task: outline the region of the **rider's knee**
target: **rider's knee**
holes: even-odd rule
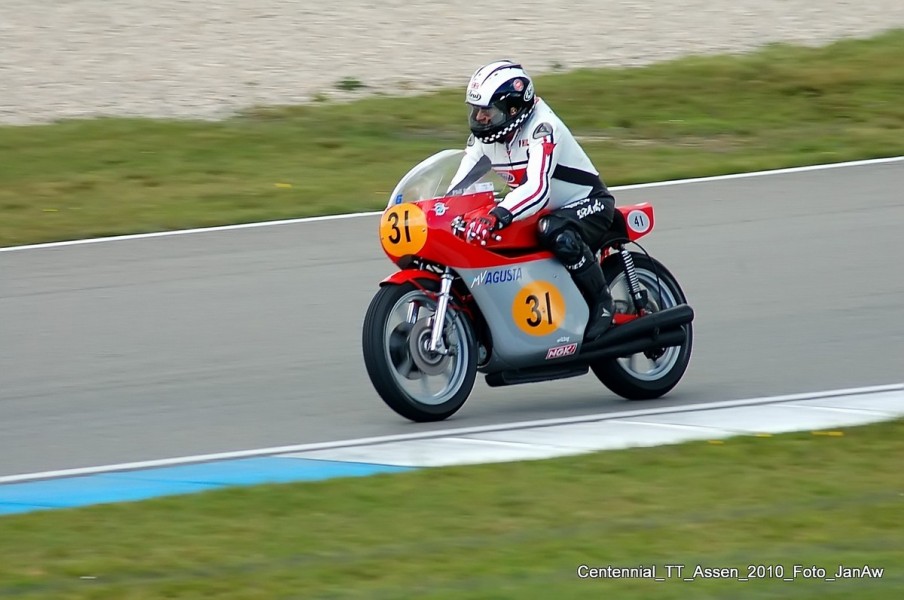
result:
[[[583,253],[585,245],[579,234],[574,230],[573,226],[568,226],[567,222],[556,223],[554,217],[544,217],[544,219],[549,218],[550,222],[546,222],[546,228],[541,223],[538,235],[540,243],[557,257],[562,262],[569,264],[579,260]]]
[[[583,241],[577,233],[572,228],[565,228],[555,237],[553,250],[557,257],[567,266],[571,266],[579,263],[584,256],[586,247]]]
[[[568,224],[566,220],[554,213],[542,216],[538,223],[538,241],[546,248],[552,250],[556,244],[555,240],[560,233],[565,230]]]

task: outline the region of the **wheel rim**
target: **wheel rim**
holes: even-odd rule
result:
[[[646,381],[656,381],[669,372],[679,362],[682,346],[673,346],[664,349],[664,354],[654,359],[649,358],[643,353],[638,353],[628,357],[616,359],[620,366],[633,377]],[[644,269],[636,268],[636,272],[641,288],[647,290],[648,300],[647,307],[649,311],[655,312],[676,306],[678,302],[675,294],[661,278],[657,279],[656,274]],[[624,273],[620,273],[610,284],[610,289],[616,304],[616,312],[634,313],[634,309],[626,279]]]
[[[435,315],[436,302],[421,291],[412,291],[401,297],[389,312],[384,330],[384,349],[390,371],[399,388],[412,400],[421,404],[435,406],[449,401],[459,390],[465,379],[469,348],[465,342],[467,334],[461,318],[451,309],[447,310],[443,339],[451,354],[439,361],[435,355],[429,355],[429,349],[423,349],[429,338],[430,328],[424,329]],[[420,356],[411,355],[416,347],[422,347],[424,354]],[[418,367],[419,363],[433,374],[427,374]],[[413,316],[417,317],[414,323],[408,320]],[[411,339],[411,333],[415,334],[415,344]]]

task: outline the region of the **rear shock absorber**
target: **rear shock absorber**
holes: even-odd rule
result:
[[[635,309],[638,314],[643,314],[647,303],[647,298],[646,291],[641,288],[637,275],[632,255],[623,245],[619,245],[618,249],[623,263],[627,279],[627,284]]]

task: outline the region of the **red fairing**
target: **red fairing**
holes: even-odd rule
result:
[[[502,230],[494,233],[502,237],[502,241],[488,240],[486,246],[468,242],[452,232],[452,222],[459,214],[468,220],[472,213],[482,212],[496,204],[491,191],[413,203],[422,213],[427,225],[422,232],[418,230],[417,217],[412,218],[413,228],[410,239],[416,240],[420,234],[426,238],[422,246],[414,254],[423,259],[455,268],[486,268],[519,264],[526,261],[552,257],[551,253],[539,248],[536,233],[536,225],[539,214],[523,221],[519,221]],[[396,252],[394,246],[384,240],[382,246],[388,257],[397,264],[408,255],[403,251]],[[398,213],[407,204],[389,206],[381,221],[381,227],[386,228],[387,216],[395,208]],[[390,225],[401,226],[397,216]],[[393,239],[400,239],[402,235],[398,231]]]
[[[485,246],[466,241],[452,232],[452,221],[462,215],[466,223],[475,214],[483,214],[496,203],[492,191],[471,194],[389,206],[381,217],[380,226],[381,244],[386,255],[397,265],[407,264],[412,256],[454,268],[489,268],[509,266],[552,257],[551,253],[539,247],[537,236],[537,220],[549,211],[544,210],[494,233],[500,240],[488,240]],[[654,222],[653,207],[647,203],[617,207],[625,219],[627,233],[630,240],[636,240],[652,231]]]

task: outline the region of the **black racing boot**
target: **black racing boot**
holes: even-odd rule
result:
[[[594,340],[607,331],[612,324],[614,311],[614,303],[599,262],[589,250],[584,254],[589,254],[578,268],[570,272],[573,279],[587,301],[590,311],[589,320],[585,330],[584,341]]]

